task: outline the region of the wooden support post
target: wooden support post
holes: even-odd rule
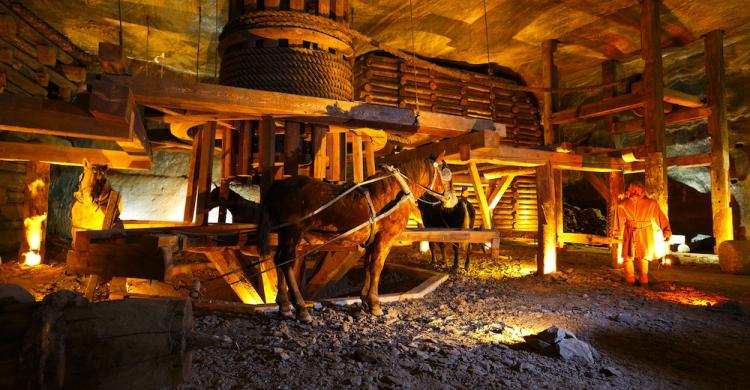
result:
[[[375,160],[374,147],[372,143],[371,139],[365,140],[365,156],[366,172],[365,177],[373,176],[376,172]]]
[[[19,260],[24,261],[28,264],[37,264],[43,261],[45,249],[49,188],[50,180],[50,164],[33,161],[29,161],[26,166],[26,175],[24,184],[22,217],[24,221],[24,227],[20,242]]]
[[[201,148],[200,144],[203,127],[194,134],[188,176],[188,181],[183,219],[184,223],[192,223],[195,211],[197,192],[198,175],[200,164],[200,152]]]
[[[287,175],[294,176],[298,175],[298,169],[301,158],[301,135],[302,123],[297,122],[286,121],[286,128],[284,140],[284,174]]]
[[[490,211],[494,209],[502,198],[502,197],[512,183],[512,182],[516,175],[509,175],[498,179],[499,181],[489,198],[488,197]]]
[[[327,144],[326,139],[326,134],[328,130],[327,126],[318,125],[314,125],[312,129],[312,137],[313,171],[313,177],[317,179],[322,179],[326,177],[326,167],[327,163],[326,158],[326,148]]]
[[[624,176],[622,172],[610,172],[608,184],[609,194],[607,201],[607,227],[608,237],[615,238],[615,233],[617,233],[616,218],[617,208],[619,204],[619,197],[624,191]],[[621,266],[619,252],[619,245],[610,245],[611,251],[611,264],[613,268],[618,268]]]
[[[731,191],[729,176],[730,163],[726,105],[724,98],[725,89],[724,74],[725,74],[723,52],[723,31],[716,30],[708,33],[704,38],[705,50],[705,63],[707,83],[707,104],[711,109],[711,113],[708,118],[708,129],[711,140],[711,167],[710,172],[713,221],[713,234],[716,240],[715,253],[721,242],[734,239],[732,213],[730,205]]]
[[[275,150],[275,122],[273,118],[269,116],[264,116],[260,124],[259,131],[259,172],[261,176],[261,203],[266,193],[273,182],[274,176]]]
[[[339,144],[340,152],[339,156],[340,166],[340,180],[344,183],[347,179],[347,174],[348,170],[347,165],[348,164],[347,157],[348,152],[347,147],[348,143],[347,142],[347,131],[345,130],[339,134]]]
[[[557,81],[556,68],[554,62],[554,56],[557,46],[557,41],[548,39],[542,42],[542,83],[544,88],[552,88],[557,87]],[[543,92],[543,105],[542,124],[544,131],[543,137],[545,146],[553,144],[557,141],[557,136],[554,125],[551,120],[552,115],[555,110],[555,95],[551,92]]]
[[[341,180],[341,137],[339,132],[331,132],[326,135],[327,150],[329,167],[326,176],[328,180],[336,182]]]
[[[204,225],[208,223],[208,203],[210,199],[210,195],[212,180],[213,156],[215,140],[216,122],[210,122],[204,125],[200,133],[201,140],[200,143],[200,152],[198,179],[196,189],[196,202],[195,223],[198,225]]]
[[[469,172],[470,172],[476,196],[479,202],[482,221],[485,229],[492,229],[492,217],[491,212],[482,184],[481,179],[476,165],[472,160],[469,164]]]
[[[253,121],[241,121],[239,126],[240,132],[239,138],[238,169],[238,174],[244,176],[249,175],[252,155],[252,143],[253,127],[252,129]]]
[[[223,248],[219,250],[212,250],[204,252],[209,261],[213,263],[219,273],[230,286],[241,300],[246,304],[262,304],[264,301],[251,282],[243,268],[249,265],[246,257],[241,254],[239,250],[231,248]]]
[[[278,292],[278,276],[276,267],[272,256],[266,256],[259,266],[260,276],[260,292],[263,296],[265,303],[274,303]]]
[[[657,197],[660,206],[665,214],[667,214],[667,183],[666,168],[663,164],[665,149],[665,130],[663,106],[664,90],[661,42],[661,33],[659,16],[660,0],[643,0],[641,18],[641,55],[645,64],[643,73],[642,90],[644,113],[645,145],[649,155],[647,165],[651,168],[646,170],[646,190]]]
[[[362,137],[356,134],[352,134],[352,155],[353,181],[356,183],[362,182],[364,179],[364,169],[363,148]]]
[[[537,274],[540,275],[556,272],[556,244],[557,240],[556,235],[557,231],[555,214],[555,201],[554,178],[552,166],[549,161],[537,167],[536,178],[537,190],[538,224],[537,265]]]
[[[564,232],[564,222],[563,199],[563,170],[558,169],[554,169],[553,172],[554,185],[555,203],[555,207],[554,211],[557,241],[557,248],[564,248],[565,242],[559,239]]]
[[[230,177],[235,175],[233,156],[234,154],[233,133],[231,128],[222,128],[222,154],[221,159],[222,163],[221,168],[220,194],[219,199],[219,206],[218,223],[226,223],[227,209],[227,205],[229,197],[229,185]]]

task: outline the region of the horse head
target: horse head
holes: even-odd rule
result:
[[[95,164],[89,163],[87,159],[84,159],[84,170],[79,177],[79,185],[78,192],[84,196],[89,197],[93,200],[97,199],[106,190],[107,178],[106,174],[109,167],[105,164]]]
[[[458,199],[455,193],[452,189],[452,173],[445,160],[445,150],[436,157],[431,157],[433,172],[429,190],[434,193],[427,192],[441,201],[444,208],[452,208],[456,206]]]

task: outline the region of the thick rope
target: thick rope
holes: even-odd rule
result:
[[[591,92],[624,84],[633,80],[634,76],[628,77],[610,82],[589,86],[561,88],[547,88],[509,84],[507,80],[481,75],[481,78],[472,72],[442,67],[431,62],[414,57],[400,50],[394,48],[366,35],[329,19],[310,14],[290,11],[258,11],[244,15],[240,19],[247,23],[257,24],[269,27],[275,26],[280,27],[298,27],[312,29],[338,38],[341,37],[366,43],[401,59],[408,64],[422,67],[459,80],[463,82],[469,82],[493,88],[515,91],[538,93]],[[232,31],[226,29],[223,34]]]

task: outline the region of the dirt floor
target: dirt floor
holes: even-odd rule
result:
[[[531,275],[535,268],[533,247],[507,247],[498,259],[475,254],[471,271],[451,275],[450,279],[424,299],[385,305],[386,315],[378,318],[362,313],[358,307],[323,306],[313,311],[315,323],[308,325],[263,314],[199,313],[195,327],[202,332],[231,337],[233,346],[216,347],[193,352],[193,379],[180,389],[331,388],[663,388],[746,388],[750,382],[750,276],[723,275],[715,265],[678,266],[654,270],[650,289],[623,285],[620,273],[608,267],[608,256],[605,252],[568,250],[559,255],[559,272],[542,278]],[[563,327],[594,348],[593,363],[533,352],[522,338],[553,326]],[[43,266],[32,273],[13,264],[0,265],[0,283],[22,283],[39,297],[58,288],[73,288],[81,284],[80,278],[62,275],[62,266]],[[427,256],[397,247],[388,261],[427,266]],[[443,266],[432,267],[447,272]]]

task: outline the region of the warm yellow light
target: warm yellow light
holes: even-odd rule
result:
[[[419,249],[421,253],[427,253],[429,250],[429,242],[425,241],[421,241],[420,244]]]
[[[41,248],[43,233],[43,225],[48,215],[45,212],[44,214],[33,216],[25,219],[24,221],[25,235],[29,250],[23,254],[24,260],[24,264],[30,266],[34,266],[41,263],[41,256],[39,253]]]

